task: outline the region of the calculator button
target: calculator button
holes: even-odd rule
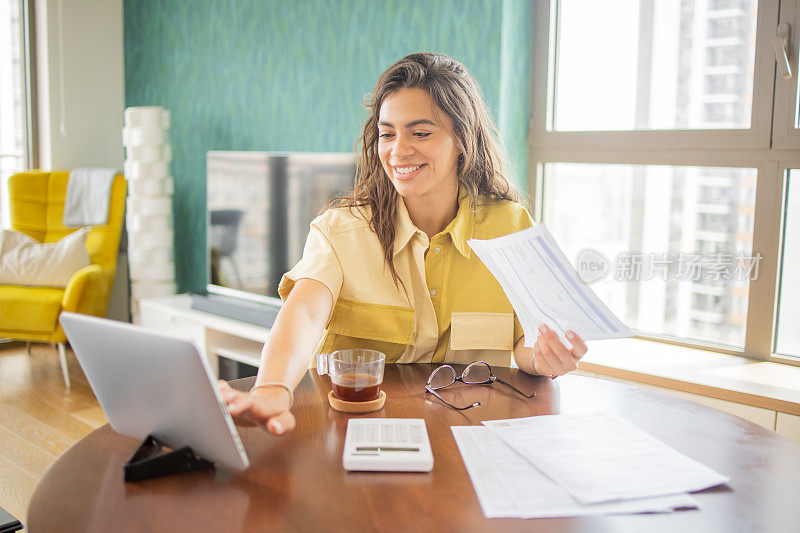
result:
[[[403,425],[396,428],[396,437],[398,442],[409,442],[409,428],[407,425]]]
[[[365,440],[370,443],[377,443],[379,438],[378,429],[377,427],[373,426],[368,428],[368,431]]]

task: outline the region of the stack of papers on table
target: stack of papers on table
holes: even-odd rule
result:
[[[484,422],[485,426],[455,426],[451,428],[486,518],[514,517],[527,518],[581,516],[585,515],[654,512],[669,512],[676,509],[697,507],[696,501],[686,493],[725,483],[727,478],[677,452],[620,418],[603,414],[556,415]]]

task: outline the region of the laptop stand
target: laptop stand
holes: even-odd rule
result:
[[[125,482],[131,482],[179,473],[200,470],[213,467],[214,463],[198,457],[189,446],[170,451],[164,451],[166,445],[150,434],[124,465],[124,478]]]

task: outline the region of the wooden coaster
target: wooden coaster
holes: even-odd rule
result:
[[[335,397],[332,390],[328,394],[328,399],[331,407],[338,411],[350,413],[367,413],[379,410],[383,408],[386,397],[385,391],[381,390],[378,397],[374,400],[358,402],[353,402],[341,400]]]

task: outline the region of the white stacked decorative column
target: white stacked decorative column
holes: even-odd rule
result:
[[[169,112],[161,107],[128,107],[124,113],[123,142],[126,152],[124,171],[128,184],[128,192],[126,222],[128,237],[129,276],[131,281],[131,312],[134,323],[139,323],[139,299],[172,295],[177,292],[175,277],[172,198],[174,186],[169,167],[172,156],[169,141]]]

